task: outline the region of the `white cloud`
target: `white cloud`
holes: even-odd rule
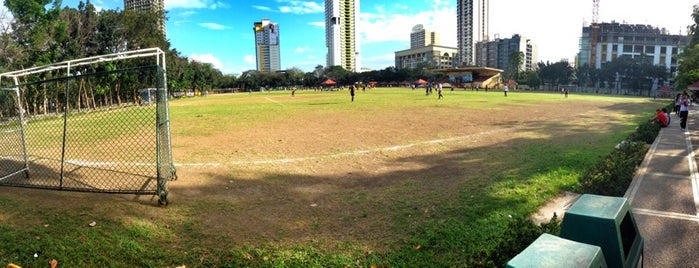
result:
[[[312,22],[306,23],[309,25],[318,27],[325,28],[325,22],[321,21],[316,21],[318,22]]]
[[[322,13],[325,11],[324,7],[315,2],[309,1],[296,1],[278,0],[279,2],[289,4],[285,5],[279,7],[279,11],[283,13],[303,14],[307,14]]]
[[[259,10],[266,11],[272,11],[272,9],[270,7],[264,6],[253,5],[252,7]]]
[[[190,10],[188,11],[181,12],[180,11],[179,16],[184,17],[189,17],[198,13],[195,11]]]
[[[455,7],[447,6],[436,7],[435,9],[422,11],[412,14],[408,12],[398,13],[389,13],[381,6],[376,6],[377,13],[373,13],[365,12],[360,14],[360,19],[358,28],[362,43],[371,43],[393,41],[408,43],[412,27],[418,24],[423,24],[428,31],[439,32],[441,38],[440,44],[450,46],[456,46],[456,12]]]
[[[225,26],[220,24],[214,23],[199,23],[199,26],[210,29],[215,30],[223,30],[229,28]]]
[[[190,55],[190,59],[196,61],[204,63],[208,63],[212,64],[213,67],[222,71],[223,65],[220,60],[213,55],[211,54],[194,54],[194,53]]]
[[[223,8],[227,8],[230,6],[223,2],[217,2],[210,0],[165,0],[165,6],[166,10],[181,8],[207,8],[212,9]]]
[[[315,2],[309,1],[287,0],[278,0],[276,1],[282,4],[276,10],[268,6],[253,5],[252,7],[259,10],[271,12],[275,12],[296,14],[300,15],[305,14],[309,14],[322,13],[325,11],[324,7]]]
[[[295,50],[296,53],[303,53],[314,50],[309,46],[304,46],[302,47],[297,47]]]
[[[390,66],[394,66],[395,64],[395,54],[392,52],[388,53],[387,53],[369,57],[362,57],[362,67],[365,67],[377,69],[383,69]]]
[[[247,63],[256,63],[255,56],[253,55],[245,55],[244,57],[244,61]]]

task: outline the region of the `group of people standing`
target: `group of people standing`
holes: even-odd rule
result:
[[[691,101],[688,94],[686,92],[677,94],[675,99],[673,113],[680,118],[680,128],[684,130],[686,129],[689,109],[690,104],[691,106]],[[656,115],[650,120],[657,123],[662,127],[667,127],[671,121],[671,117],[666,108],[656,109]]]

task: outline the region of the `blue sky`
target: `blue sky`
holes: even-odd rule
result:
[[[239,74],[244,71],[256,68],[252,26],[254,22],[268,19],[279,24],[282,69],[296,67],[307,72],[319,65],[325,66],[326,49],[324,35],[324,0],[164,0],[168,14],[167,36],[172,46],[188,58],[210,63],[226,74]],[[429,30],[440,32],[442,45],[456,46],[456,0],[407,0],[397,1],[375,0],[361,0],[360,7],[359,33],[361,40],[361,55],[362,67],[378,70],[394,65],[394,52],[409,49],[409,35],[413,25],[422,24]],[[516,33],[530,39],[539,48],[539,61],[556,62],[564,58],[573,63],[582,27],[592,20],[592,0],[491,0],[489,35],[507,39]],[[667,29],[673,34],[686,33],[686,26],[692,24],[691,15],[692,8],[699,0],[601,0],[599,7],[599,22],[615,21],[636,24],[645,24]],[[101,9],[123,9],[123,0],[92,0],[93,4]],[[77,7],[79,0],[63,0],[64,6]]]

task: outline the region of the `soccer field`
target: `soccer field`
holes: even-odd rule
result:
[[[299,265],[312,267],[389,265],[393,267],[410,266],[456,266],[494,248],[511,216],[528,215],[548,200],[574,185],[585,169],[595,164],[665,102],[642,98],[585,95],[510,91],[507,97],[501,92],[446,91],[442,100],[421,90],[379,88],[358,92],[353,103],[347,90],[333,91],[298,90],[293,97],[289,91],[224,94],[170,100],[170,111],[173,154],[178,179],[170,182],[170,204],[165,210],[154,206],[153,199],[120,195],[98,195],[101,202],[93,203],[90,194],[52,193],[48,199],[35,194],[37,190],[0,191],[0,200],[12,199],[15,207],[36,207],[36,211],[55,211],[69,218],[95,218],[116,224],[100,225],[100,236],[116,236],[90,250],[118,251],[118,240],[138,241],[138,247],[151,249],[140,254],[123,254],[109,259],[109,263],[130,264],[136,258],[144,265],[169,266],[181,265],[218,267]],[[2,212],[0,218],[11,218],[41,226],[44,222],[35,216]],[[76,227],[67,226],[67,233],[75,232]],[[133,230],[124,236],[121,230]],[[83,255],[77,248],[73,255]]]

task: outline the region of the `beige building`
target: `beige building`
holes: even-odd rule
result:
[[[419,24],[414,26],[410,35],[410,49],[395,52],[395,69],[412,68],[416,68],[421,65],[428,65],[430,69],[446,69],[455,67],[454,61],[457,61],[457,48],[439,45],[439,33],[424,29],[423,25]]]
[[[417,68],[421,63],[425,63],[429,65],[431,69],[446,69],[455,67],[454,61],[457,59],[457,48],[438,45],[431,45],[423,47],[399,51],[395,52],[395,69],[412,68]]]

